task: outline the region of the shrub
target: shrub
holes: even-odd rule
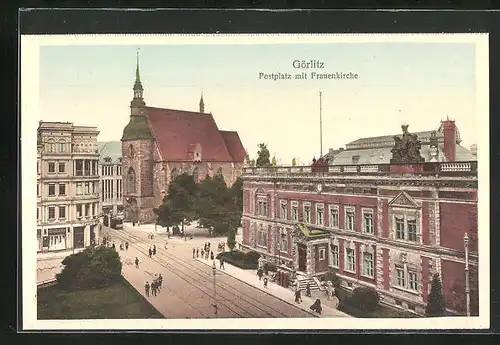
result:
[[[224,258],[224,260],[228,263],[240,268],[245,269],[256,269],[257,267],[257,263],[250,262],[247,260],[247,256],[245,253],[238,251],[234,251],[230,252],[227,252],[221,253],[216,256],[217,259]]]
[[[370,312],[374,311],[377,307],[380,299],[378,292],[374,288],[368,287],[358,287],[353,290],[353,295],[349,298],[348,302],[361,310]]]
[[[276,265],[275,265],[271,263],[265,263],[263,268],[265,273],[270,272],[277,272],[277,268]]]
[[[236,245],[236,238],[235,240],[236,233],[236,229],[231,229],[228,234],[227,239],[227,244],[231,252],[232,251],[233,251]]]
[[[340,279],[337,275],[337,270],[333,268],[330,267],[327,273],[324,278],[325,281],[331,281],[336,291],[340,288],[341,284],[341,277]]]
[[[434,317],[441,316],[445,315],[445,303],[442,291],[442,286],[440,278],[437,273],[433,275],[432,282],[425,313],[427,317]]]
[[[258,263],[258,259],[259,259],[261,255],[258,253],[254,251],[249,251],[251,252],[246,253],[246,261],[249,263],[257,265]]]
[[[60,287],[67,290],[78,290],[83,289],[98,288],[106,286],[120,279],[122,266],[118,253],[112,248],[101,247],[91,248],[90,247],[78,253],[73,254],[65,258],[62,263],[65,267],[56,277]]]

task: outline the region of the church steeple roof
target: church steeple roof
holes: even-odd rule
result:
[[[136,66],[136,76],[133,90],[143,90],[142,84],[140,79],[139,62],[139,51],[137,51]]]
[[[199,111],[200,113],[204,113],[204,105],[203,94],[203,90],[201,93],[201,97],[199,103]]]

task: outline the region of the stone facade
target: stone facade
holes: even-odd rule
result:
[[[304,173],[306,167],[282,168],[264,169],[246,168],[242,176],[244,183],[244,205],[243,221],[252,229],[260,223],[275,224],[269,231],[277,229],[293,230],[300,224],[319,231],[327,231],[331,234],[325,243],[329,246],[329,266],[336,269],[346,288],[352,289],[358,286],[373,286],[383,297],[383,302],[421,314],[425,308],[433,273],[438,272],[442,276],[445,297],[449,311],[457,311],[456,302],[459,291],[464,281],[464,252],[463,243],[455,238],[467,231],[470,238],[477,238],[477,174],[473,171],[446,175],[442,173],[423,177],[399,172],[373,179],[369,174],[358,173],[348,175],[340,172],[316,174],[309,172]],[[288,255],[292,262],[292,271],[298,270],[298,244],[304,243],[307,247],[305,275],[320,276],[324,274],[316,259],[318,246],[322,241],[301,237],[295,229]],[[284,219],[279,211],[259,214],[258,200],[266,201],[271,205],[286,204],[287,210]],[[478,268],[477,247],[470,241],[469,266]],[[323,218],[338,217],[338,219],[322,219],[313,213],[317,212],[315,205],[323,205]],[[311,205],[309,223],[304,213],[304,205]],[[248,239],[243,238],[243,243],[252,243],[254,234],[250,230]],[[275,253],[271,249],[265,254],[271,261]],[[338,266],[333,265],[334,250],[338,255]],[[456,267],[449,264],[442,264],[445,257],[448,262],[455,262]],[[329,215],[331,209],[339,211],[336,215]],[[250,246],[243,246],[245,250],[256,250]],[[297,214],[292,213],[292,207],[297,207]],[[347,228],[353,221],[352,230]]]
[[[71,123],[49,122],[41,121],[38,128],[37,154],[37,250],[41,252],[80,248],[96,243],[99,237],[99,216],[101,212],[99,180],[99,170],[97,144],[97,138],[99,131],[94,127],[76,126]]]

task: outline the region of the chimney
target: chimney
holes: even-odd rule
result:
[[[456,128],[455,121],[448,118],[444,121],[442,121],[444,140],[444,154],[447,162],[455,162],[456,146]]]

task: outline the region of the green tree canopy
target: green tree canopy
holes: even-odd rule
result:
[[[275,156],[273,156],[272,159],[271,164],[272,166],[276,166],[277,164],[277,160]]]
[[[439,274],[435,273],[431,283],[431,287],[429,295],[426,310],[426,316],[430,317],[434,317],[441,316],[445,315],[445,303],[443,294],[442,289],[442,284],[440,279]]]
[[[259,167],[266,167],[270,166],[270,153],[268,149],[266,144],[262,143],[258,145],[259,150],[258,152],[258,156],[256,162],[256,166]]]
[[[227,236],[227,244],[231,252],[232,251],[233,251],[236,245],[236,235],[237,229],[230,229]]]
[[[192,175],[184,173],[177,176],[169,183],[168,193],[165,199],[163,212],[159,213],[159,222],[163,224],[182,224],[182,231],[184,231],[184,225],[188,224],[196,218],[195,206],[196,204],[198,193],[198,187]]]
[[[67,290],[77,290],[104,287],[120,279],[122,266],[118,253],[114,249],[100,246],[95,248],[89,247],[80,252],[68,256],[61,262],[65,267],[56,276],[59,286]]]

